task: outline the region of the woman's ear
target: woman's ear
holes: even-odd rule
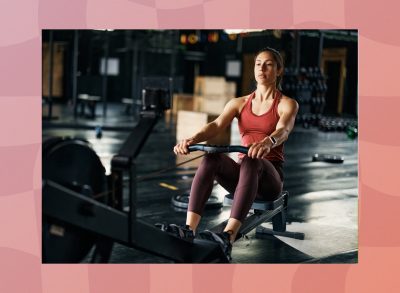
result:
[[[283,68],[279,68],[277,72],[277,77],[281,77],[283,72]]]

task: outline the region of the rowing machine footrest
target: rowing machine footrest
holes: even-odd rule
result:
[[[273,231],[284,232],[286,231],[286,216],[288,199],[288,195],[289,195],[288,191],[283,191],[277,200],[271,201],[255,200],[250,208],[253,209],[255,214],[261,214],[267,211],[274,210],[281,207],[280,211],[275,215],[272,218]],[[233,194],[227,194],[224,199],[224,205],[232,205],[233,201]]]

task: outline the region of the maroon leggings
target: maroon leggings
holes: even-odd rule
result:
[[[252,204],[255,199],[274,200],[279,197],[283,187],[282,164],[279,162],[272,162],[265,159],[252,159],[245,155],[239,164],[232,159],[224,154],[207,154],[203,159],[196,173],[192,184],[188,210],[197,214],[202,215],[206,201],[207,201],[212,191],[214,179],[229,192],[234,194],[234,198],[230,217],[243,222],[250,209]]]

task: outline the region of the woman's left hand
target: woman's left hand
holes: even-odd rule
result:
[[[264,158],[268,155],[271,149],[271,146],[269,142],[267,141],[262,141],[251,144],[249,147],[248,156],[251,158],[260,158],[258,159]]]

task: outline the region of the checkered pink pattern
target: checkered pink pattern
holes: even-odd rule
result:
[[[400,138],[397,120],[400,106],[400,84],[399,79],[400,57],[400,40],[398,30],[400,22],[398,1],[341,0],[335,1],[307,0],[256,0],[242,1],[220,0],[86,0],[82,1],[52,0],[3,0],[0,5],[0,126],[0,292],[92,293],[107,292],[182,292],[189,293],[212,292],[303,292],[307,293],[400,292],[400,282],[398,266],[400,259],[400,194],[399,190]],[[183,28],[343,28],[359,29],[359,196],[360,200],[359,219],[359,264],[355,265],[41,265],[41,30],[51,28],[136,28],[140,29]]]

